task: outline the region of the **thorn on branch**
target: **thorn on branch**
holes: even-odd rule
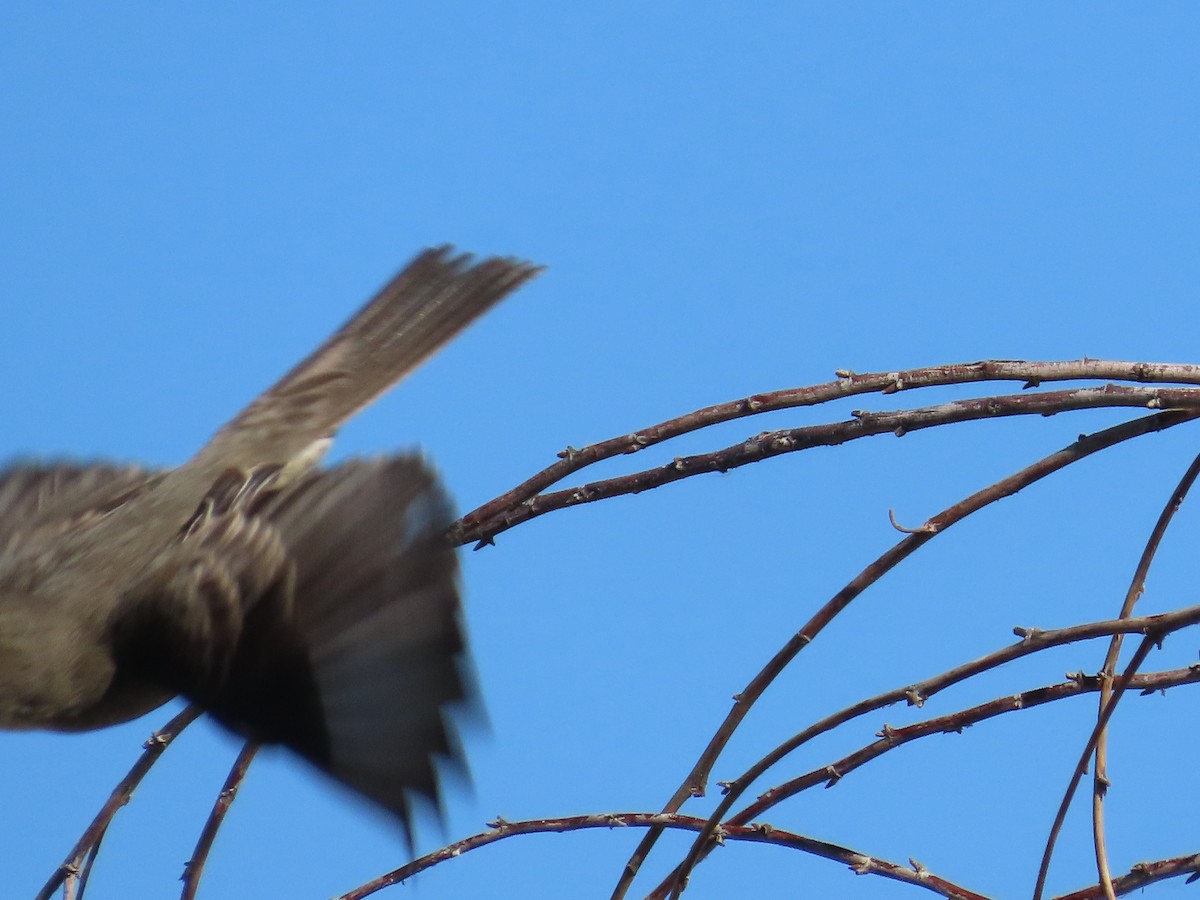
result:
[[[1012,630],[1015,635],[1021,638],[1023,643],[1028,644],[1041,636],[1041,629],[1035,627],[1027,628],[1016,626]]]
[[[717,784],[721,791],[722,795],[727,795],[734,784],[734,781],[718,781]]]
[[[510,826],[510,822],[503,817],[498,815],[494,820],[486,823],[487,827],[501,832],[506,830]]]
[[[915,687],[911,687],[905,690],[906,701],[909,706],[914,706],[922,708],[927,698]]]
[[[1041,386],[1041,382],[1040,379],[1032,379],[1025,382],[1022,387],[1022,390],[1027,390],[1037,388]]]
[[[920,526],[913,528],[905,527],[899,524],[896,518],[894,509],[889,508],[888,513],[890,522],[893,528],[899,532],[906,534],[936,534],[938,530],[936,526],[928,521]]]
[[[842,775],[834,766],[830,765],[825,770],[828,777],[824,786],[826,790],[836,785],[841,780]]]
[[[578,453],[577,449],[570,445],[568,445],[564,450],[560,451],[556,454],[558,458],[564,459],[570,462],[574,461]]]
[[[495,535],[487,535],[480,538],[472,548],[473,551],[477,551],[489,546],[495,546]]]

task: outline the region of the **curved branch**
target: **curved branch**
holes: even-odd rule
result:
[[[1144,634],[1152,630],[1167,632],[1200,623],[1200,605],[1162,615],[1120,619],[1077,625],[1054,630],[1014,629],[1023,640],[919,682],[878,694],[838,711],[811,725],[782,743],[755,763],[734,780],[723,784],[723,796],[682,862],[663,884],[668,887],[685,879],[711,847],[712,834],[723,824],[748,822],[771,806],[815,784],[829,781],[826,767],[760,796],[757,802],[727,821],[726,814],[755,781],[791,753],[811,740],[863,715],[903,701],[921,707],[931,697],[949,687],[1028,655],[1071,643],[1112,635]],[[1014,696],[1022,706],[1039,705],[1057,697],[1103,690],[1106,681],[1103,676],[1086,676],[1079,672],[1063,685],[1042,689],[1058,693],[1042,699],[1036,691]],[[1200,663],[1187,669],[1135,679],[1134,686],[1148,691],[1200,680]],[[835,763],[832,768],[845,775],[844,763]],[[960,729],[970,722],[953,726]],[[1003,703],[1005,697],[992,703]]]
[[[216,835],[260,746],[253,742],[246,742],[239,753],[217,798],[199,837],[191,858],[186,862],[181,880],[184,884],[181,894],[181,900],[191,900],[195,897],[204,867]]]
[[[479,526],[521,506],[525,501],[579,470],[600,461],[625,454],[634,453],[667,440],[717,424],[760,413],[822,404],[839,399],[871,393],[889,394],[920,388],[992,381],[1021,381],[1028,390],[1047,382],[1074,380],[1130,381],[1140,383],[1200,385],[1200,366],[1084,359],[1058,362],[993,360],[863,374],[839,370],[837,380],[821,384],[762,393],[708,407],[578,449],[569,446],[558,454],[559,460],[521,484],[464,516],[450,531],[456,546],[480,538],[471,536],[487,532]]]
[[[1200,455],[1197,455],[1176,486],[1160,514],[1142,552],[1124,599],[1119,615],[1123,617],[1131,617],[1134,606],[1145,590],[1145,583],[1150,567],[1168,527],[1200,473]],[[1115,900],[1116,894],[1109,867],[1105,837],[1104,801],[1109,783],[1107,772],[1107,729],[1101,729],[1096,742],[1093,778],[1092,812],[1093,840],[1098,879],[1107,900]],[[1122,644],[1122,634],[1115,634],[1110,642],[1101,671],[1103,680],[1097,715],[1102,713],[1112,694],[1112,681]]]
[[[526,498],[481,519],[479,510],[468,514],[448,529],[448,537],[456,546],[475,540],[478,548],[491,543],[498,534],[548,512],[627,494],[634,494],[700,474],[721,473],[769,458],[822,446],[836,446],[857,439],[884,434],[902,436],[910,432],[948,424],[1021,415],[1047,416],[1068,411],[1111,407],[1200,411],[1200,388],[1143,388],[1108,385],[1097,388],[1084,388],[1036,394],[1018,394],[954,401],[929,407],[887,412],[853,411],[850,420],[765,432],[718,451],[679,458],[651,469]],[[589,456],[583,451],[573,451],[573,459]]]
[[[997,500],[1006,497],[1070,464],[1123,441],[1178,425],[1198,416],[1195,411],[1172,411],[1148,416],[1087,436],[946,509],[929,520],[929,529],[908,535],[869,565],[821,608],[775,655],[735,698],[735,703],[688,775],[664,807],[664,812],[676,812],[689,797],[703,795],[711,767],[752,705],[789,662],[822,631],[828,623],[862,592],[925,543],[963,518]],[[627,862],[612,895],[615,900],[625,896],[642,863],[660,836],[661,829],[651,828]]]
[[[91,849],[99,844],[119,809],[129,802],[135,789],[174,738],[203,712],[197,706],[189,706],[173,718],[161,729],[153,733],[145,743],[143,752],[129,772],[114,789],[109,798],[90,824],[65,860],[38,893],[35,900],[48,900],[65,881],[69,886],[78,877],[83,859]]]
[[[360,900],[384,888],[401,882],[433,866],[462,854],[516,835],[539,833],[557,833],[597,828],[646,827],[698,830],[705,820],[697,817],[659,813],[625,812],[509,822],[502,819],[489,823],[490,830],[464,839],[425,856],[341,895],[335,900]],[[858,875],[870,874],[924,888],[941,896],[958,900],[989,900],[986,896],[976,893],[937,876],[921,865],[910,860],[911,866],[904,866],[843,847],[763,824],[730,827],[722,835],[724,840],[764,843],[797,850],[845,864]]]

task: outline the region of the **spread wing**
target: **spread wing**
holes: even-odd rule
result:
[[[494,257],[478,261],[443,247],[422,252],[366,305],[321,346],[220,430],[190,465],[209,471],[233,467],[244,471],[263,464],[287,464],[308,450],[315,441],[327,438],[350,417],[405,376],[478,317],[539,272],[541,268],[515,259]]]
[[[161,474],[138,467],[99,463],[93,464],[61,462],[57,463],[14,463],[0,473],[0,552],[40,529],[72,526],[90,517],[100,517],[123,505],[155,483]]]
[[[255,476],[218,481],[198,514],[115,620],[119,664],[130,674],[185,694],[233,731],[255,741],[285,745],[340,782],[394,813],[409,826],[412,792],[438,800],[437,758],[463,765],[450,714],[454,706],[475,699],[459,612],[456,559],[440,538],[452,517],[447,499],[420,457],[407,456],[347,463],[305,475],[272,497],[269,476],[254,490]]]

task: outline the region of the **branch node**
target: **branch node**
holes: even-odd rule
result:
[[[907,688],[905,692],[906,701],[909,706],[914,706],[922,708],[927,698],[916,686]]]
[[[558,452],[555,456],[573,463],[578,453],[578,450],[569,444],[564,450]]]
[[[856,374],[853,369],[840,368],[835,371],[835,376],[839,379],[845,380],[853,378]]]
[[[502,816],[498,815],[494,820],[486,823],[489,828],[502,832],[508,829],[511,823]]]
[[[842,774],[832,765],[828,765],[825,770],[827,777],[825,784],[826,789],[833,787],[841,780]]]

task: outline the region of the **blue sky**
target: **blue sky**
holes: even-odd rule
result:
[[[421,446],[467,510],[553,461],[555,453],[745,394],[825,381],[839,368],[872,371],[986,358],[1196,360],[1200,13],[1193,5],[1061,4],[441,4],[437,9],[379,2],[337,6],[11,5],[0,11],[0,239],[7,311],[0,339],[2,453],[179,463],[236,410],[316,344],[419,248],[447,240],[473,252],[522,254],[550,269],[342,432],[337,457]],[[471,628],[491,729],[469,741],[475,791],[450,796],[447,840],[483,829],[485,821],[661,807],[746,681],[819,604],[897,538],[886,511],[910,524],[1122,414],[981,423],[810,452],[534,520],[465,559]],[[854,604],[764,696],[713,774],[725,779],[810,721],[868,694],[924,677],[1009,642],[1013,625],[1057,626],[1114,615],[1149,526],[1195,449],[1195,429],[1182,428],[1085,462],[949,531]],[[1010,716],[900,750],[829,789],[782,805],[773,824],[935,871],[997,896],[1028,894],[1047,827],[1094,714],[1090,699]],[[280,754],[257,761],[215,848],[201,895],[327,897],[403,862],[397,833]],[[0,734],[0,882],[22,897],[42,883],[168,709],[128,726],[83,736]],[[1123,705],[1114,723],[1110,817],[1114,866],[1197,850],[1194,691],[1183,689]],[[197,725],[160,763],[109,834],[87,897],[169,896],[237,745],[213,727]],[[606,897],[638,834],[620,830],[518,838],[451,861],[390,896]],[[774,847],[726,846],[697,872],[687,896],[915,897],[922,893]],[[1092,643],[1008,667],[917,712],[889,709],[783,765],[788,778],[872,740],[874,731],[1099,667],[1104,648]],[[761,430],[845,417],[850,405],[739,422],[603,466],[611,475],[732,443]],[[1194,603],[1195,508],[1185,508],[1143,600],[1147,612]],[[1050,888],[1073,889],[1093,880],[1083,807],[1071,815]],[[1153,668],[1194,660],[1194,634],[1171,640]],[[688,844],[664,839],[650,866],[660,874]],[[857,401],[870,409],[931,401],[903,395]],[[427,822],[418,845],[432,850],[442,838]]]

